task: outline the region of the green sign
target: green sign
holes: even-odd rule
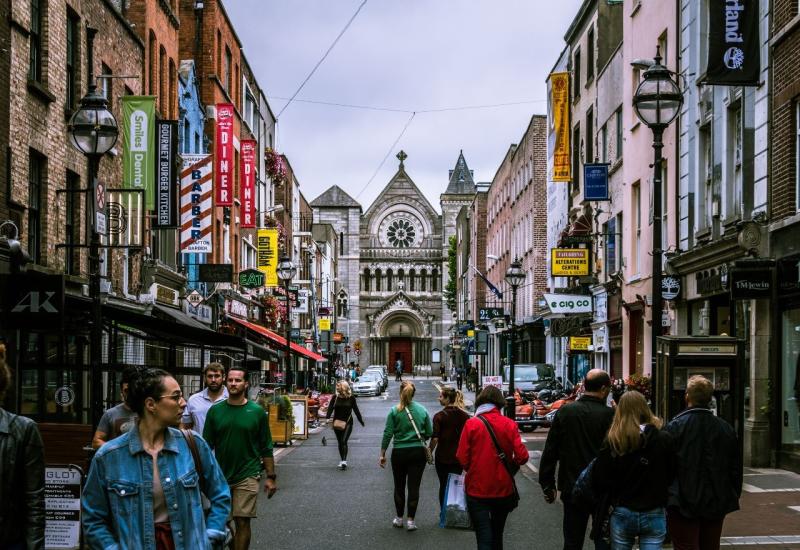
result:
[[[127,189],[140,189],[145,191],[145,205],[148,210],[154,210],[155,184],[155,96],[123,96],[122,101],[122,132],[123,150],[123,186]]]
[[[256,288],[263,287],[265,282],[265,275],[262,271],[253,269],[249,269],[239,272],[239,278],[238,276],[239,285],[246,288]]]

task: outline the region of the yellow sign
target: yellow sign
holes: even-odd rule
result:
[[[569,72],[564,72],[550,74],[552,121],[554,138],[552,182],[571,182],[569,104]]]
[[[569,347],[570,351],[589,351],[592,341],[592,337],[577,337],[573,336],[569,338]]]
[[[324,331],[331,330],[331,320],[326,318],[322,318],[318,319],[318,328],[320,331]]]
[[[265,274],[265,286],[270,287],[278,286],[277,270],[278,258],[278,229],[259,229],[257,233],[257,269]]]
[[[555,248],[551,250],[551,276],[589,276],[589,250],[584,248],[582,249],[561,249]]]
[[[475,335],[475,331],[471,329],[469,330],[467,330],[467,336],[470,337],[474,337]]]

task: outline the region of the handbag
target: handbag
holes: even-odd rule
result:
[[[515,508],[517,507],[520,499],[519,493],[515,481],[515,476],[521,467],[517,464],[509,461],[508,457],[501,447],[489,422],[482,416],[477,416],[483,422],[487,429],[495,447],[498,457],[504,466],[510,477],[512,482],[513,492],[514,498],[513,503]]]
[[[425,441],[422,437],[420,432],[417,427],[410,410],[406,406],[405,410],[418,438],[422,444],[425,451],[426,457],[426,462],[429,464],[434,464],[433,455],[429,447],[425,445]]]
[[[348,422],[349,422],[352,417],[352,409],[350,415],[348,418],[348,420],[334,419],[333,425],[333,429],[337,431],[342,431],[346,430]]]

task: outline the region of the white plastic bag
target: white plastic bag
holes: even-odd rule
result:
[[[472,524],[467,509],[466,496],[464,486],[465,474],[461,475],[450,473],[445,491],[444,502],[440,515],[440,522],[439,526],[443,528],[449,528],[472,529]]]

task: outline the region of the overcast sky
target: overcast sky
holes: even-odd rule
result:
[[[491,180],[510,144],[518,142],[532,115],[546,113],[546,77],[564,46],[563,37],[582,1],[575,0],[368,0],[345,34],[278,121],[277,149],[289,157],[305,197],[310,201],[336,183],[367,208],[398,169],[397,151],[406,150],[406,171],[436,209],[461,148],[477,182]],[[364,0],[223,0],[247,56],[276,116],[295,92]],[[305,100],[413,111],[522,102],[530,103],[509,106],[416,114],[383,166],[377,169],[408,121],[411,113],[347,108],[297,101]]]

